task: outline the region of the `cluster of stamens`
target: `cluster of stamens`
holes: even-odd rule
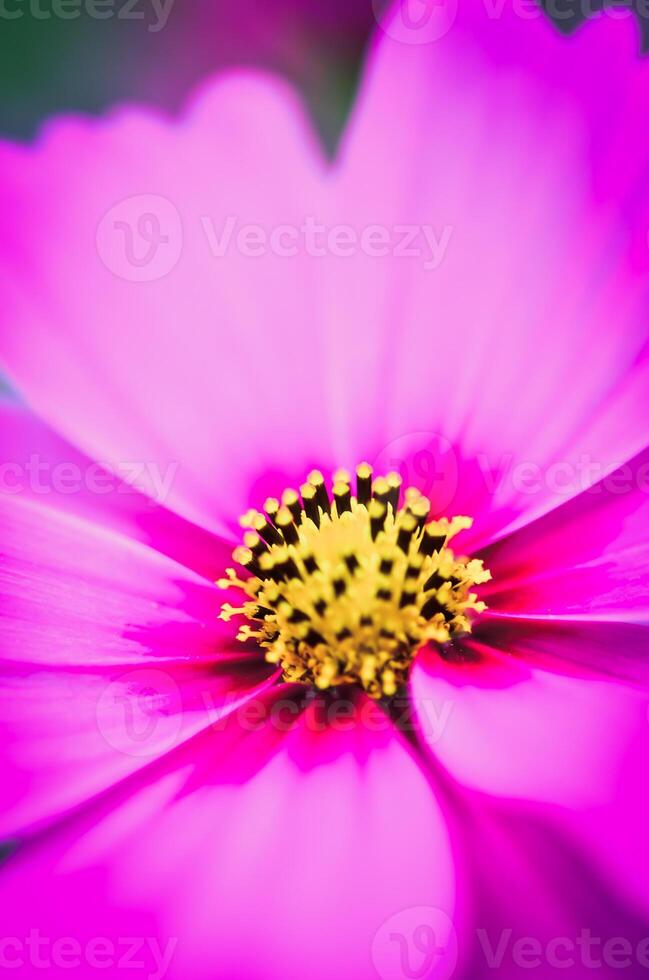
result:
[[[348,471],[335,473],[331,497],[321,472],[313,471],[299,491],[285,490],[281,501],[269,497],[262,513],[250,510],[240,521],[245,530],[244,545],[235,549],[233,559],[244,571],[244,575],[231,568],[217,584],[222,588],[240,588],[248,599],[238,608],[225,602],[220,615],[225,621],[238,614],[250,621],[239,628],[238,640],[254,639],[264,648],[266,660],[281,667],[285,680],[311,683],[322,689],[345,683],[358,683],[373,697],[392,696],[404,682],[415,652],[427,643],[446,644],[455,636],[471,631],[470,614],[486,608],[470,588],[491,578],[481,561],[455,556],[447,544],[456,533],[471,526],[470,517],[430,520],[430,501],[413,488],[406,489],[401,507],[402,481],[396,472],[374,479],[371,466],[363,462],[356,468],[355,495]]]

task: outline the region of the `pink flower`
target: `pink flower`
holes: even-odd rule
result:
[[[3,867],[2,965],[23,976],[119,975],[194,979],[462,977],[577,976],[643,976],[649,962],[647,860],[648,640],[647,251],[649,68],[638,59],[634,21],[603,16],[567,42],[543,19],[468,3],[421,45],[396,13],[375,44],[336,161],[327,164],[295,95],[270,78],[237,73],[209,84],[178,124],[129,108],[101,121],[58,119],[33,148],[0,147],[3,291],[1,354],[8,373],[35,413],[6,403],[2,479],[2,836],[11,852]],[[240,538],[239,514],[302,482],[314,466],[328,474],[368,459],[379,473],[397,469],[431,499],[435,514],[472,516],[454,551],[484,560],[493,578],[477,588],[489,609],[473,615],[473,633],[420,650],[408,672],[408,696],[372,700],[359,684],[324,688],[285,682],[255,642],[237,643],[237,627],[218,618],[224,596],[216,587]]]

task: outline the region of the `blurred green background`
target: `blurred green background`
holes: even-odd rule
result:
[[[219,0],[0,0],[0,83],[3,95],[0,111],[0,133],[23,139],[31,137],[45,117],[63,110],[79,110],[95,113],[116,102],[141,101],[177,111],[195,84],[214,71],[232,64],[259,65],[282,72],[303,90],[328,145],[332,145],[350,101],[365,41],[374,23],[371,0],[301,0],[232,0],[228,4]]]
[[[232,64],[258,64],[283,73],[302,89],[328,146],[332,147],[352,97],[364,46],[376,22],[374,8],[390,0],[267,0],[34,0],[0,0],[0,133],[23,139],[31,137],[45,117],[61,111],[78,110],[95,113],[118,101],[140,101],[177,111],[194,85],[214,71]],[[574,29],[586,12],[602,7],[600,0],[540,0],[550,11],[559,12],[558,26],[567,33]],[[649,0],[630,0],[640,12],[640,29],[649,41]],[[421,7],[444,0],[401,0]],[[629,0],[612,4],[627,7]]]

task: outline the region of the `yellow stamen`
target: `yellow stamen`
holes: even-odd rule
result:
[[[362,462],[356,469],[356,493],[348,470],[337,470],[330,494],[321,472],[313,470],[299,491],[285,490],[280,500],[268,498],[262,514],[251,509],[240,521],[248,530],[232,558],[249,574],[240,578],[232,568],[218,584],[221,588],[241,588],[247,599],[239,608],[224,603],[220,617],[244,616],[251,624],[240,627],[238,639],[257,639],[269,662],[281,666],[285,680],[309,683],[321,689],[357,682],[373,697],[393,696],[403,684],[416,651],[428,643],[443,644],[471,629],[471,616],[486,608],[471,588],[492,578],[480,560],[455,556],[448,545],[453,536],[472,525],[467,516],[429,521],[430,501],[412,487],[404,490],[405,506],[399,506],[403,480],[396,472],[374,479],[370,465]]]

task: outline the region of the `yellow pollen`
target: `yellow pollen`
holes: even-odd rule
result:
[[[266,660],[281,667],[285,681],[310,683],[320,689],[356,682],[373,698],[393,696],[403,684],[417,650],[428,643],[444,644],[471,629],[471,616],[486,608],[471,588],[492,578],[480,560],[456,557],[448,544],[455,534],[473,524],[469,517],[429,520],[431,503],[414,488],[402,489],[402,479],[396,472],[374,479],[371,465],[362,462],[355,470],[355,494],[349,471],[336,471],[330,495],[324,477],[314,469],[298,492],[291,489],[265,502],[263,514],[250,509],[241,519],[245,544],[234,549],[233,560],[242,570],[241,577],[233,568],[216,584],[225,589],[239,588],[245,597],[239,607],[224,603],[220,618],[243,617],[248,621],[238,629],[241,642],[253,638],[264,648]]]

